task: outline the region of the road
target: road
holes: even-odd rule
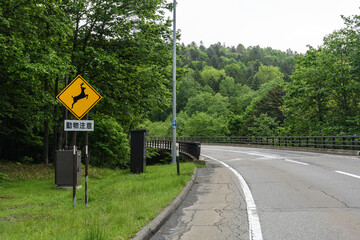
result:
[[[289,239],[293,240],[300,239],[322,239],[330,240],[349,239],[360,240],[360,158],[355,156],[349,156],[313,153],[291,151],[221,146],[209,146],[203,145],[202,154],[225,163],[239,173],[246,181],[255,202],[263,239]]]
[[[255,239],[280,240],[284,239],[295,240],[313,239],[336,240],[360,240],[360,157],[292,151],[222,146],[202,145],[201,153],[209,166],[207,170],[203,171],[198,184],[184,203],[163,227],[153,239]],[[209,180],[202,180],[204,176],[208,176]],[[226,197],[221,201],[221,195]],[[225,183],[227,188],[221,187]]]

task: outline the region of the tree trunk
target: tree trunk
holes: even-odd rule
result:
[[[43,163],[47,165],[49,161],[49,156],[48,158],[49,152],[49,126],[48,119],[45,117],[44,122],[44,136],[43,140],[44,144],[43,149]],[[44,88],[45,94],[48,92],[49,86],[49,80],[47,76],[46,76],[45,80],[45,84]],[[49,105],[47,101],[47,99],[45,99],[46,103],[45,102],[45,107],[44,112],[45,110],[45,115],[46,117],[47,116],[49,109]]]
[[[54,123],[53,134],[54,132],[53,139],[53,149],[52,153],[54,162],[56,162],[56,150],[58,150],[58,137],[59,121],[60,121],[57,117],[58,108],[56,103],[54,106],[54,117],[53,119]],[[54,94],[55,92],[55,99],[58,93],[58,87],[59,77],[57,77],[55,81],[55,89]]]
[[[4,138],[5,137],[1,136],[2,133],[0,133],[0,155],[0,159],[2,159],[2,152],[4,140]]]

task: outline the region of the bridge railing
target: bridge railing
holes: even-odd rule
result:
[[[178,137],[179,142],[197,142],[201,143],[224,144],[254,145],[267,146],[289,147],[300,148],[330,149],[353,150],[360,150],[360,136],[224,136],[212,137],[199,136],[195,137]],[[171,137],[152,137],[151,140],[166,140],[171,141]]]
[[[197,160],[199,159],[200,155],[201,148],[201,144],[199,142],[185,141],[178,141],[179,147],[179,152],[190,156]],[[172,146],[172,141],[170,137],[151,137],[149,141],[147,143],[147,147],[152,147],[162,149],[171,150]]]

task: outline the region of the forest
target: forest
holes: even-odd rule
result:
[[[70,136],[66,140],[63,128],[65,109],[55,97],[71,80],[80,75],[104,97],[89,113],[89,119],[95,120],[95,131],[90,133],[90,164],[95,166],[124,168],[128,166],[130,149],[129,142],[131,129],[148,128],[150,136],[171,136],[172,50],[172,22],[165,15],[174,7],[165,0],[50,0],[0,1],[0,159],[22,163],[50,163],[54,161],[55,151],[63,148],[71,141]],[[289,49],[285,52],[268,47],[252,46],[246,47],[241,44],[234,46],[216,43],[206,47],[202,44],[177,44],[177,135],[182,136],[297,135],[359,135],[360,98],[358,93],[360,89],[360,16],[342,16],[344,27],[324,37],[323,45],[316,48],[309,46],[308,51],[302,55]],[[77,133],[79,148],[83,147],[83,134]],[[181,42],[180,31],[176,41]]]

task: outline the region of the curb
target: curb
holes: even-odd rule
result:
[[[191,179],[187,184],[179,195],[158,215],[146,226],[143,228],[138,232],[136,234],[133,238],[129,238],[132,240],[146,240],[151,238],[160,228],[168,219],[172,213],[176,210],[186,197],[190,191],[195,182],[197,175],[198,170],[197,167]]]

